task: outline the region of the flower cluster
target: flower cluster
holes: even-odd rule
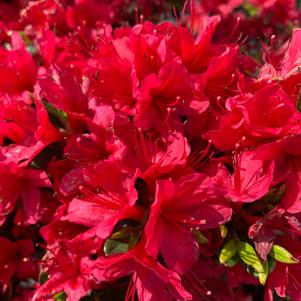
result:
[[[300,15],[298,1],[230,0],[199,1],[59,0],[25,1],[0,2],[0,299],[7,301],[61,301],[132,300],[147,301],[260,300],[273,301],[280,297],[295,301],[301,300],[301,99],[301,29],[297,28]]]

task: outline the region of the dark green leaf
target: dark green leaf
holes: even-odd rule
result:
[[[52,124],[57,128],[68,133],[70,132],[70,126],[67,113],[60,109],[55,108],[53,105],[44,100],[42,100],[43,103],[48,113],[49,118]]]
[[[127,227],[122,229],[116,232],[111,235],[110,239],[115,240],[128,239],[132,236],[136,234],[136,228],[129,226]]]
[[[297,106],[297,109],[300,113],[301,111],[301,91],[300,89],[299,94]]]
[[[119,242],[111,239],[107,239],[104,245],[104,252],[106,256],[112,255],[115,254],[119,254],[127,252],[129,249],[129,244],[127,243]]]
[[[43,272],[42,271],[39,275],[39,277],[38,281],[41,285],[45,283],[48,279],[48,277],[47,273]]]

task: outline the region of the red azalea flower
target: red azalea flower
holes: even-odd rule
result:
[[[90,133],[88,134],[77,134],[71,135],[64,150],[67,158],[85,164],[95,162],[95,163],[105,159],[112,160],[121,160],[125,153],[126,149],[119,137],[113,134],[115,114],[111,106],[102,105],[94,108],[95,112],[93,120],[87,122],[87,128]]]
[[[301,169],[300,162],[300,151],[299,142],[301,138],[299,135],[292,135],[278,141],[267,144],[261,146],[257,149],[256,153],[256,157],[268,161],[275,161],[274,178],[274,182],[279,183],[286,183],[286,189],[283,197],[281,200],[281,206],[289,212],[291,213],[295,213],[299,212],[300,208],[300,173]]]
[[[129,286],[125,299],[127,301],[133,300],[135,293],[137,290],[138,300],[145,301],[157,300],[164,301],[171,301],[176,299],[183,300],[191,300],[192,298],[190,294],[182,287],[180,278],[178,274],[165,268],[153,258],[151,257],[145,252],[143,239],[136,247],[124,254],[118,255],[113,255],[109,257],[101,257],[90,264],[92,272],[92,274],[98,282],[103,283],[110,281],[113,281],[124,276],[132,274]]]
[[[274,163],[260,160],[254,158],[255,154],[251,151],[247,152],[243,152],[242,154],[234,154],[234,173],[232,177],[232,188],[227,187],[228,192],[227,193],[228,197],[233,201],[238,202],[251,202],[256,200],[267,194],[272,183],[273,179]]]
[[[215,263],[214,261],[209,258],[205,257],[200,257],[199,261],[189,270],[183,276],[183,285],[185,289],[192,294],[193,300],[197,301],[210,300],[222,300],[229,301],[233,300],[233,293],[227,283],[222,279],[224,275],[224,267]]]
[[[227,47],[223,53],[218,56],[214,57],[210,60],[209,66],[205,73],[200,76],[200,80],[202,84],[204,90],[204,94],[210,98],[213,103],[237,94],[237,63],[239,56],[238,48],[234,47]],[[214,105],[217,106],[217,104]]]
[[[0,91],[15,94],[21,93],[26,90],[32,91],[37,75],[37,67],[31,55],[25,50],[25,46],[20,36],[16,32],[12,36],[12,44],[13,50],[8,51],[0,47],[0,73],[6,75],[0,79]]]
[[[142,131],[138,129],[138,133],[135,136],[135,148],[134,150],[135,156],[138,162],[135,162],[142,173],[141,177],[147,184],[149,188],[154,194],[156,189],[156,180],[164,178],[174,177],[177,178],[186,173],[185,168],[186,160],[190,152],[189,144],[182,134],[178,133],[170,133],[166,138],[162,136],[162,139],[156,139],[155,134],[153,140],[150,132],[149,136],[146,132],[145,136]]]
[[[85,186],[81,186],[80,190],[83,195],[81,198],[74,198],[70,203],[68,207],[68,211],[65,219],[73,223],[83,225],[91,228],[86,235],[96,235],[102,238],[107,238],[112,231],[116,223],[123,218],[128,218],[135,217],[141,218],[141,210],[134,208],[137,198],[137,194],[132,181],[127,173],[121,172],[116,164],[112,162],[104,160],[99,163],[85,175],[87,179],[96,189],[96,191],[92,190]]]
[[[242,0],[212,0],[214,1],[206,2],[201,2],[201,6],[207,11],[213,13],[211,12],[216,12],[220,13],[224,16],[226,16],[232,13],[233,13],[234,9],[235,9],[240,6],[243,2]]]
[[[284,24],[296,18],[298,14],[297,11],[296,2],[292,0],[285,1],[283,0],[275,0],[271,1],[267,0],[250,0],[251,4],[257,6],[262,16],[265,17],[271,18],[271,22],[278,22]]]
[[[268,85],[258,91],[253,95],[245,95],[233,98],[229,98],[226,103],[227,113],[222,116],[220,122],[220,129],[210,131],[209,136],[217,147],[223,150],[227,150],[234,149],[236,143],[241,143],[246,146],[257,145],[265,140],[272,138],[276,138],[300,132],[300,114],[296,109],[294,105],[294,100],[287,95],[279,86],[275,85]],[[262,99],[266,99],[263,105]]]
[[[172,48],[180,57],[184,65],[190,73],[194,74],[198,74],[206,71],[212,58],[218,56],[225,50],[225,46],[220,44],[214,44],[212,40],[217,26],[221,20],[219,16],[213,16],[211,17],[203,17],[201,21],[202,25],[198,33],[198,35],[195,40],[191,32],[187,28],[179,27],[173,28],[171,37],[168,37],[168,46]],[[168,23],[162,28],[163,30],[166,28],[169,35],[171,25]]]
[[[6,291],[13,276],[17,277],[19,279],[25,280],[29,278],[36,278],[38,274],[38,268],[37,263],[35,263],[32,257],[34,253],[34,249],[33,244],[31,240],[19,240],[15,242],[12,242],[4,237],[0,237],[1,248],[0,255],[0,263],[1,267],[0,272],[0,285],[2,292]]]
[[[1,101],[0,104],[0,136],[3,144],[3,139],[8,138],[13,142],[19,144],[28,144],[32,141],[32,136],[37,126],[36,113],[35,109],[31,105],[31,101],[27,99],[26,95],[18,96],[12,96],[5,93],[0,96]]]
[[[27,217],[27,223],[32,224],[36,223],[38,219],[38,211],[40,200],[40,187],[51,187],[51,183],[44,171],[23,167],[11,162],[10,163],[0,162],[0,195],[1,201],[0,206],[1,216],[0,220],[2,225],[6,218],[14,209],[19,198],[22,200],[22,205]]]
[[[66,294],[69,301],[78,301],[83,297],[89,293],[91,289],[89,276],[90,272],[89,267],[85,264],[86,258],[82,258],[74,252],[68,249],[68,245],[61,243],[59,247],[53,248],[44,259],[45,261],[45,270],[49,276],[48,280],[36,290],[32,300],[34,301],[47,300],[63,290]]]
[[[56,108],[60,109],[65,112],[72,112],[76,113],[81,114],[87,113],[88,109],[88,102],[82,90],[82,80],[78,71],[76,68],[70,68],[63,66],[60,67],[56,65],[55,67],[50,68],[50,73],[40,78],[38,82],[40,98],[45,100],[50,103]]]
[[[88,93],[102,103],[111,105],[115,110],[127,113],[127,114],[132,115],[136,112],[134,108],[136,101],[135,96],[135,92],[138,84],[134,73],[132,69],[132,65],[133,55],[129,43],[126,39],[120,40],[112,40],[112,36],[103,34],[99,40],[96,47],[98,52],[95,55],[97,59],[95,63],[95,67],[91,68],[90,79],[90,83]]]
[[[280,83],[284,90],[289,95],[297,102],[300,89],[300,85],[299,84],[301,75],[300,74],[299,69],[301,65],[300,56],[299,46],[301,41],[301,31],[299,28],[295,28],[292,33],[291,39],[288,44],[284,45],[283,50],[282,48],[280,59],[276,60],[275,55],[272,48],[271,53],[268,57],[268,61],[264,64],[260,71],[258,78],[259,83],[264,84],[271,81],[278,82],[280,81]]]
[[[274,300],[273,295],[273,289],[279,297],[284,297],[284,298],[288,296],[294,300],[298,300],[301,298],[300,291],[301,284],[299,276],[301,269],[301,264],[297,262],[289,265],[281,262],[277,262],[275,267],[269,276],[268,280],[266,284],[265,295],[265,300],[270,301]],[[301,255],[301,245],[299,241],[294,240],[287,238],[280,238],[275,242],[290,252],[295,258],[299,260]]]
[[[137,106],[137,113],[135,120],[136,125],[145,129],[155,128],[161,126],[168,121],[170,113],[174,107],[176,109],[178,104],[185,102],[190,102],[192,94],[187,71],[180,63],[171,63],[163,66],[160,70],[158,74],[151,74],[144,79],[141,84],[141,99],[139,99]]]
[[[148,301],[219,300],[241,300],[265,298],[270,301],[275,293],[282,298],[300,299],[300,237],[301,157],[300,96],[301,77],[300,24],[300,4],[293,0],[249,0],[176,1],[114,0],[46,0],[40,1],[14,0],[0,4],[0,244],[0,277],[1,299],[49,301],[65,294],[68,301],[104,298]],[[289,265],[275,252],[279,246],[294,254]],[[128,292],[123,291],[125,282],[129,282]],[[35,250],[33,244],[42,241],[47,245],[38,244]],[[258,287],[265,281],[265,290]],[[260,261],[264,267],[264,272],[260,271]],[[37,265],[41,272],[37,280]],[[255,289],[249,293],[249,284]],[[223,255],[230,258],[224,262]]]
[[[161,180],[157,181],[156,193],[155,200],[151,208],[150,216],[145,228],[147,239],[146,251],[154,257],[157,257],[160,251],[168,267],[182,274],[191,268],[197,261],[199,254],[199,249],[193,230],[214,228],[224,223],[230,219],[232,210],[226,200],[213,193],[207,188],[201,185],[206,176],[196,173],[183,177],[175,183],[171,180]]]
[[[287,213],[282,209],[276,207],[276,208],[254,223],[249,229],[248,234],[250,238],[254,240],[256,250],[263,260],[266,260],[267,256],[271,250],[274,242],[278,236],[288,236],[292,238],[296,237],[301,234],[301,224],[299,220],[295,217]]]

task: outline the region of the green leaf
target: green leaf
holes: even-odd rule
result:
[[[222,239],[223,238],[225,238],[227,236],[228,232],[228,230],[226,226],[224,225],[220,225],[219,227]]]
[[[67,297],[64,291],[60,292],[55,295],[53,296],[55,297],[53,297],[55,301],[65,301]]]
[[[39,275],[38,281],[41,285],[45,283],[48,279],[48,274],[44,272],[41,272]]]
[[[208,243],[208,241],[207,237],[202,234],[199,230],[193,230],[193,233],[197,241],[200,245],[203,245]]]
[[[268,256],[267,260],[269,261],[269,273],[270,273],[275,269],[276,265],[276,260],[273,258],[269,256]]]
[[[220,253],[219,258],[220,263],[224,264],[226,262],[230,259],[236,254],[237,250],[237,245],[235,240],[231,239],[225,244]]]
[[[67,113],[60,109],[55,108],[53,105],[45,100],[42,100],[43,103],[46,109],[50,120],[53,125],[57,128],[68,133],[72,132],[71,131]]]
[[[278,261],[282,263],[290,264],[294,264],[299,262],[299,260],[295,258],[294,257],[291,253],[284,248],[278,245],[273,245],[273,246],[269,254],[271,257]]]
[[[301,90],[300,88],[299,94],[297,106],[297,109],[300,113],[301,111]]]
[[[26,47],[26,49],[32,56],[36,54],[37,52],[37,50],[34,44],[30,43],[32,44],[28,44]]]
[[[104,246],[104,251],[105,255],[109,256],[110,255],[124,253],[135,247],[140,240],[142,232],[143,226],[142,224],[136,221],[132,221],[128,220],[128,221],[123,220],[122,224],[119,224],[114,233],[105,241]],[[129,225],[131,224],[136,226]]]
[[[137,231],[136,230],[134,227],[127,227],[123,229],[120,229],[122,230],[116,232],[111,235],[110,239],[115,240],[117,240],[129,238],[134,235],[135,235]]]
[[[112,255],[115,254],[119,254],[127,252],[129,250],[129,246],[128,243],[119,242],[111,239],[107,239],[105,242],[104,247],[104,252],[106,256]]]
[[[237,253],[235,256],[229,259],[225,262],[223,264],[227,267],[231,267],[235,266],[238,262],[239,260],[239,256],[238,258]]]
[[[136,246],[140,239],[140,236],[136,236],[138,235],[134,236],[131,236],[128,243],[128,250],[129,250]]]
[[[254,17],[258,15],[258,11],[256,7],[249,3],[245,3],[243,6],[243,7],[246,12],[250,17]]]
[[[267,261],[266,260],[263,264],[263,272],[258,274],[259,280],[259,282],[263,285],[265,285],[267,278],[269,274],[269,262]]]
[[[264,273],[264,269],[262,264],[256,253],[255,249],[249,243],[241,241],[240,240],[237,244],[237,249],[239,256],[244,263],[252,267],[259,273]]]
[[[270,274],[271,269],[270,268],[270,264],[268,260],[262,264],[263,268],[263,270],[262,272],[258,272],[254,267],[248,265],[246,268],[247,271],[252,275],[257,278],[259,278],[259,282],[263,285],[265,285],[267,279],[269,274]]]

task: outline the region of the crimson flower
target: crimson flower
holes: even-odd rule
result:
[[[13,276],[15,276],[21,279],[26,280],[31,277],[32,278],[36,278],[38,274],[38,267],[37,263],[33,260],[32,256],[35,251],[31,240],[24,239],[13,242],[9,240],[4,237],[0,237],[1,248],[0,255],[0,263],[1,267],[0,274],[0,285],[2,292],[6,291]]]
[[[23,205],[22,206],[24,210],[29,224],[35,224],[38,220],[38,211],[40,200],[40,189],[43,187],[51,187],[51,183],[47,175],[44,171],[23,167],[11,162],[10,163],[0,162],[0,201],[1,199],[0,208],[1,215],[0,219],[0,223],[3,224],[6,218],[14,209],[20,197]]]
[[[199,254],[199,247],[193,232],[194,230],[214,228],[228,221],[231,216],[232,211],[227,201],[219,195],[215,195],[209,188],[202,186],[202,182],[206,179],[204,175],[195,173],[183,177],[176,182],[169,180],[157,180],[155,200],[151,208],[150,216],[145,228],[147,239],[146,249],[149,254],[156,258],[160,251],[168,267],[182,274],[191,268],[197,261]]]

